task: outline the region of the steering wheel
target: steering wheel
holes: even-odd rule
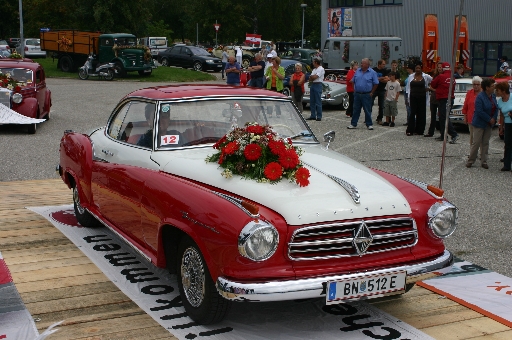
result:
[[[283,127],[287,129],[291,132],[291,135],[294,135],[295,133],[295,131],[290,127],[284,124],[272,124],[272,126],[273,128],[278,127]]]
[[[220,138],[218,137],[205,137],[185,143],[181,146],[189,146],[196,145],[200,144],[213,143],[217,142]]]

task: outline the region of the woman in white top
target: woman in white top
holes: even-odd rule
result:
[[[242,64],[242,50],[240,46],[236,46],[235,48],[236,56],[236,60],[241,66]]]
[[[223,49],[222,56],[221,55],[222,67],[222,71],[221,73],[223,81],[225,78],[225,68],[228,61],[229,56],[228,51],[227,53],[228,48],[226,45]]]
[[[410,75],[408,79],[406,92],[408,93],[411,112],[408,122],[408,126],[406,132],[406,136],[419,135],[423,135],[426,124],[426,107],[429,106],[430,99],[429,92],[429,86],[432,81],[432,76],[422,72],[422,64],[415,65],[415,72]]]

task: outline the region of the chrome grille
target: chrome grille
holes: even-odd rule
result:
[[[142,63],[143,63],[143,55],[131,54],[124,54],[123,57],[131,62],[135,61],[135,63],[136,65]],[[128,66],[132,66],[131,64]]]
[[[354,222],[320,225],[301,228],[295,231],[288,245],[288,250],[289,258],[293,260],[311,260],[335,258],[356,256],[360,256],[353,244],[354,237],[363,221],[359,220]],[[417,241],[417,230],[415,222],[412,218],[395,218],[391,219],[371,220],[363,220],[370,231],[373,239],[365,254],[385,252],[414,246]]]
[[[6,106],[7,108],[11,108],[11,91],[7,89],[0,89],[0,104],[2,104]]]

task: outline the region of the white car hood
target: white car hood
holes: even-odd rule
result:
[[[302,146],[305,152],[301,157],[302,161],[311,165],[316,169],[308,167],[311,173],[310,184],[305,187],[301,187],[284,179],[277,184],[258,183],[252,180],[244,180],[241,176],[235,175],[229,180],[219,174],[224,170],[216,163],[206,163],[205,158],[217,151],[210,148],[179,150],[168,152],[154,152],[152,157],[160,166],[162,171],[214,186],[261,204],[281,214],[289,225],[300,225],[348,219],[354,219],[375,216],[403,214],[410,214],[411,210],[409,204],[401,193],[391,184],[373,171],[349,158],[335,152],[331,151],[320,145]],[[337,177],[349,183],[357,188],[360,196],[360,204],[355,203],[347,191],[326,174]]]

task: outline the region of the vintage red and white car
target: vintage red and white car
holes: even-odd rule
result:
[[[86,134],[66,130],[61,140],[58,173],[73,193],[74,208],[77,219],[84,226],[96,226],[99,222],[115,231],[156,266],[166,268],[177,275],[180,294],[187,314],[198,323],[205,324],[217,322],[222,319],[232,301],[254,302],[320,298],[329,304],[404,293],[425,276],[451,265],[454,256],[444,247],[443,239],[455,232],[458,210],[443,197],[442,190],[420,182],[366,167],[328,148],[335,132],[330,131],[319,141],[287,96],[261,89],[215,85],[184,85],[155,87],[134,91],[121,100],[104,126]],[[219,162],[205,162],[217,150],[211,147],[234,129],[244,129],[247,123],[270,127],[276,136],[301,149],[300,162],[309,172],[309,184],[301,186],[292,181],[280,180],[273,182],[245,179],[239,175],[223,176]],[[253,134],[251,140],[260,141],[268,136]],[[238,146],[247,151],[252,143]]]
[[[30,59],[0,59],[0,91],[0,103],[24,116],[32,118],[50,120],[51,98],[51,91],[46,86],[44,69],[40,64],[35,62]],[[27,124],[29,134],[35,134],[37,127],[37,123]]]

